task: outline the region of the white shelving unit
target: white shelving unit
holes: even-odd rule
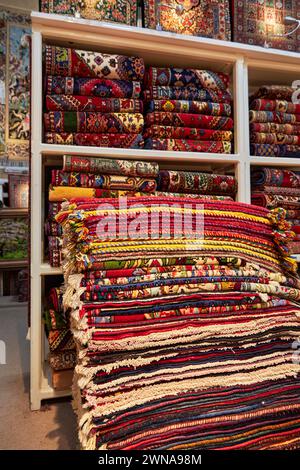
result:
[[[250,165],[281,166],[300,169],[300,159],[252,157],[249,154],[249,139],[248,98],[250,89],[266,83],[291,84],[293,80],[300,79],[300,54],[202,38],[192,37],[126,26],[38,13],[32,13],[32,141],[31,180],[31,407],[33,411],[39,409],[42,400],[70,395],[70,391],[56,392],[50,385],[48,368],[44,356],[44,335],[42,326],[43,288],[45,276],[61,275],[61,268],[53,268],[44,260],[43,243],[44,204],[43,199],[43,174],[45,166],[51,159],[61,163],[63,154],[84,155],[158,161],[163,167],[194,169],[199,169],[208,164],[215,170],[234,169],[238,184],[237,201],[250,203]],[[42,43],[129,55],[138,55],[144,58],[146,63],[159,66],[169,66],[206,68],[231,74],[234,100],[235,140],[234,145],[235,153],[231,155],[141,150],[54,145],[50,145],[42,143],[42,105],[43,101],[42,78]]]

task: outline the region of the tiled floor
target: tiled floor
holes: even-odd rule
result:
[[[70,400],[64,399],[57,402],[50,401],[43,406],[41,411],[31,412],[29,406],[29,357],[30,343],[26,340],[27,330],[27,306],[4,302],[2,297],[0,301],[0,340],[4,341],[6,346],[6,365],[0,365],[0,449],[58,449],[65,450],[78,448],[76,422],[76,418],[73,412]]]

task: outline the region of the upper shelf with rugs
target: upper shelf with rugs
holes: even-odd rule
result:
[[[61,152],[61,146],[67,146],[69,152],[79,148],[92,152],[92,148],[112,150],[125,149],[141,159],[140,150],[145,151],[145,159],[149,150],[155,152],[155,158],[166,158],[165,152],[173,152],[175,158],[228,158],[237,162],[250,160],[249,96],[262,85],[281,85],[290,86],[297,81],[300,59],[299,53],[284,51],[217,40],[114,24],[41,13],[32,13],[33,37],[33,80],[35,92],[33,98],[33,116],[35,140],[41,153]],[[284,156],[284,149],[277,155],[291,158],[297,155],[290,151]]]

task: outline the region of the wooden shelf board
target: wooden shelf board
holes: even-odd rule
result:
[[[46,262],[45,262],[41,264],[40,269],[40,274],[44,276],[47,275],[61,275],[63,274],[62,269],[61,267],[54,267],[50,266],[50,264]]]
[[[288,158],[280,157],[263,157],[251,156],[249,157],[251,165],[264,166],[278,166],[295,167],[299,167],[300,169],[300,158],[292,158],[286,157]]]
[[[18,269],[19,268],[27,267],[29,266],[29,262],[26,258],[25,260],[0,260],[0,270]]]
[[[0,218],[13,217],[14,217],[28,216],[29,213],[28,208],[4,208],[0,209]]]
[[[102,156],[112,158],[119,158],[142,159],[160,161],[172,161],[197,163],[202,162],[237,163],[241,160],[239,154],[220,154],[210,153],[190,152],[168,151],[162,151],[141,149],[104,148],[85,146],[72,146],[44,144],[40,144],[39,149],[43,155],[53,155],[57,156],[66,154],[71,155]]]

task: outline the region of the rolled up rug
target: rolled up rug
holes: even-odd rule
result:
[[[249,119],[250,123],[256,122],[257,123],[269,123],[267,122],[274,123],[284,124],[287,123],[300,125],[300,114],[290,114],[282,112],[276,111],[260,111],[250,110],[249,115]]]
[[[112,80],[104,78],[96,78],[64,77],[48,75],[46,79],[46,94],[53,95],[61,94],[66,95],[97,96],[103,98],[126,98],[139,99],[141,92],[141,81],[116,80],[118,79]]]
[[[257,168],[251,172],[251,184],[255,186],[259,186],[266,185],[270,186],[287,187],[294,187],[296,188],[300,186],[300,176],[294,172],[289,170],[276,168]]]
[[[274,144],[250,144],[250,149],[251,155],[262,156],[274,156],[283,157],[300,158],[300,146],[296,145]]]
[[[128,148],[142,148],[144,145],[144,140],[141,134],[113,134],[115,133],[109,134],[100,133],[102,134],[79,133],[57,133],[45,132],[45,143],[64,145],[75,145],[90,146],[105,147]]]
[[[184,113],[199,114],[203,114],[217,116],[225,116],[230,117],[232,113],[231,105],[224,103],[218,103],[201,101],[174,100],[168,100],[152,100],[146,103],[146,111],[149,112],[161,111],[168,112]]]
[[[265,123],[260,123],[252,122],[254,123],[250,123],[250,131],[253,133],[271,133],[280,134],[295,135],[299,135],[300,133],[300,125],[292,124],[281,124],[269,122]]]
[[[153,112],[146,114],[145,119],[145,124],[148,126],[155,124],[163,126],[186,127],[194,128],[226,130],[233,130],[233,122],[232,118],[227,117],[213,116],[194,114],[177,113],[167,112]]]
[[[186,192],[194,193],[213,194],[234,195],[237,190],[237,181],[233,176],[227,175],[221,175],[205,173],[181,171],[161,170],[158,177],[158,190],[164,191],[179,192],[185,193]]]
[[[300,145],[300,134],[298,135],[279,134],[271,133],[251,133],[250,139],[252,143],[267,144],[281,144],[296,145]]]
[[[143,91],[144,101],[157,100],[164,100],[168,99],[175,100],[189,100],[200,101],[215,102],[231,104],[233,98],[230,90],[223,91],[215,90],[204,88],[200,88],[196,86],[185,86],[180,87],[172,86],[151,86],[147,89]]]
[[[187,69],[175,68],[162,68],[150,66],[147,70],[145,76],[145,82],[149,87],[157,85],[158,86],[168,86],[183,87],[192,85],[216,91],[227,91],[229,84],[229,75],[208,70]]]
[[[143,79],[145,68],[143,59],[138,57],[129,57],[121,55],[105,54],[98,52],[81,50],[55,46],[45,45],[45,70],[47,75],[56,75],[66,77],[87,77],[91,78],[95,77],[99,78],[138,81]]]
[[[145,148],[149,149],[171,151],[202,152],[217,153],[231,154],[232,150],[232,146],[231,142],[224,141],[200,141],[196,140],[176,139],[167,139],[153,138],[149,138],[145,140]]]
[[[93,96],[65,95],[55,94],[57,95],[46,95],[46,111],[78,111],[91,112],[112,113],[116,112],[121,113],[143,113],[143,101],[136,99],[114,98],[102,98]]]
[[[80,133],[96,133],[94,134],[109,133],[113,134],[122,133],[127,133],[138,134],[143,130],[144,122],[143,114],[137,113],[109,113],[87,112],[74,112],[68,111],[64,112],[58,111],[52,111],[44,114],[44,125],[46,131],[57,133],[71,132]]]
[[[87,188],[78,187],[58,186],[50,186],[49,191],[49,202],[60,202],[71,199],[76,198],[99,198],[104,197],[109,198],[114,197],[119,198],[117,197],[129,196],[136,197],[140,194],[133,191],[127,191],[103,189]]]
[[[92,173],[68,172],[60,170],[51,170],[51,184],[54,186],[75,186],[85,188],[94,188],[114,190],[139,191],[147,193],[156,191],[156,179],[136,176],[127,176],[106,174],[100,175]]]
[[[153,138],[179,139],[196,140],[203,141],[201,140],[218,141],[233,141],[233,131],[223,131],[208,129],[201,129],[185,127],[165,126],[153,125],[144,130],[144,138],[155,137]]]
[[[94,157],[63,155],[63,171],[71,172],[76,171],[83,173],[99,173],[113,175],[133,176],[156,177],[159,172],[159,166],[156,162],[151,162],[131,160],[126,160],[108,159],[100,157]]]
[[[300,114],[300,104],[295,104],[290,101],[282,100],[258,99],[256,99],[252,101],[251,100],[250,107],[252,110],[263,111],[277,111],[287,113],[296,114]]]

